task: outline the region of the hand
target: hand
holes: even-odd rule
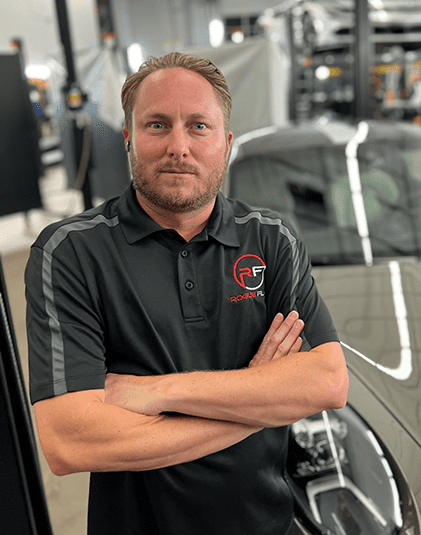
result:
[[[280,312],[275,317],[256,354],[249,364],[249,368],[287,355],[293,353],[299,352],[302,346],[302,340],[300,335],[304,327],[304,322],[299,317],[297,311],[291,311],[285,320]]]
[[[158,396],[154,392],[154,385],[159,380],[159,376],[140,376],[117,374],[110,373],[106,375],[105,386],[105,403],[118,406],[145,415],[158,415],[161,411],[158,406],[159,400]]]

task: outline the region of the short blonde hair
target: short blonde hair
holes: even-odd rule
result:
[[[135,97],[140,84],[149,74],[161,69],[179,67],[187,69],[197,73],[206,79],[213,87],[217,101],[222,110],[224,121],[224,127],[226,138],[228,137],[230,130],[231,99],[226,81],[224,76],[218,68],[209,60],[202,58],[177,52],[173,52],[162,57],[151,57],[141,65],[138,71],[127,78],[122,88],[121,96],[122,104],[125,116],[125,128],[130,132],[132,125],[132,113]]]

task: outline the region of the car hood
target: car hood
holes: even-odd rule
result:
[[[374,266],[354,266],[320,267],[314,268],[313,272],[318,288],[332,315],[343,347],[349,369],[379,400],[421,446],[421,275],[421,263],[410,259],[394,259]]]

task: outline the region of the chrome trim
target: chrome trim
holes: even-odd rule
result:
[[[316,499],[317,495],[333,490],[338,489],[345,488],[351,492],[364,506],[383,527],[387,527],[387,521],[372,501],[346,476],[344,476],[344,486],[342,486],[337,476],[328,476],[326,477],[317,479],[309,482],[306,487],[307,494],[312,513],[317,522],[322,526],[322,521]]]

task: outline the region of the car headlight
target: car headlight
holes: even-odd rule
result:
[[[313,532],[329,535],[380,535],[411,534],[419,533],[419,526],[414,523],[403,522],[408,510],[407,488],[402,492],[403,479],[397,467],[373,432],[357,413],[348,404],[344,409],[326,411],[299,421],[291,426],[287,472],[287,478],[296,502],[299,516]]]

